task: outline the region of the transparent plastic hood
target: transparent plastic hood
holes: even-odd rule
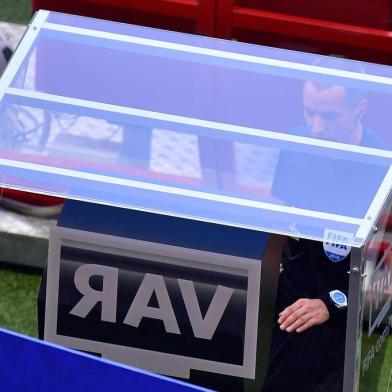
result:
[[[328,240],[360,246],[370,231],[373,223],[391,188],[392,137],[389,130],[392,102],[390,71],[387,67],[171,32],[44,11],[38,11],[0,81],[0,181],[6,187],[217,223],[320,240]]]

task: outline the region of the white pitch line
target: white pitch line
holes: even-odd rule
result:
[[[391,384],[392,378],[392,368],[391,370],[388,383],[387,390],[386,392],[389,392]]]

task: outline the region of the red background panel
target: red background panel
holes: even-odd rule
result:
[[[214,22],[215,0],[148,0],[146,1],[134,0],[32,0],[32,6],[33,10],[44,9],[105,19],[166,29],[212,36],[214,33]]]
[[[364,1],[360,3],[352,0],[341,0],[337,8],[337,2],[325,1],[289,0],[277,1],[267,0],[263,1],[247,0],[217,0],[216,25],[216,35],[223,38],[255,43],[289,49],[329,55],[337,55],[365,61],[387,64],[392,64],[392,35],[390,31],[390,17],[392,6],[388,1],[384,0],[376,2]],[[374,14],[370,11],[375,9]]]
[[[385,29],[389,29],[391,25],[390,15],[391,7],[390,0],[341,0],[337,1],[325,0],[234,0],[234,6],[267,11],[317,19],[374,28]]]

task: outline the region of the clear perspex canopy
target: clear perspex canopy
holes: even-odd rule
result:
[[[369,232],[392,184],[391,161],[392,71],[387,67],[208,38],[49,12],[39,11],[33,20],[0,81],[0,181],[6,187],[218,223],[321,240],[332,239],[359,247]]]

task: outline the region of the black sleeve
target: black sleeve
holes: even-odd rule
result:
[[[331,322],[345,322],[347,315],[347,307],[340,309],[335,306],[331,300],[328,292],[321,295],[317,298],[324,302],[329,312]],[[348,299],[348,290],[346,289],[338,289],[345,294]]]

